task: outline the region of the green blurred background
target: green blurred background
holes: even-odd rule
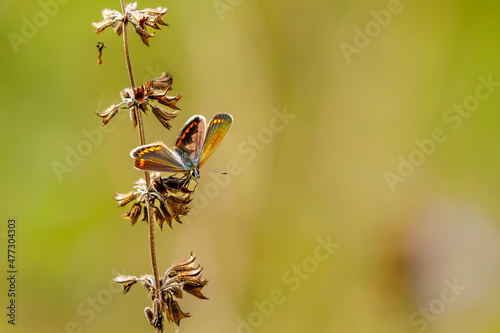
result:
[[[482,85],[482,78],[500,83],[500,3],[493,1],[297,1],[147,1],[139,1],[138,8],[168,6],[164,19],[170,26],[159,31],[146,48],[135,33],[130,34],[131,56],[138,84],[169,71],[174,77],[173,94],[184,94],[171,132],[166,131],[152,115],[145,118],[146,140],[172,144],[181,126],[194,113],[211,118],[216,111],[230,112],[236,120],[225,140],[207,164],[207,168],[224,171],[231,160],[238,170],[225,177],[203,170],[188,221],[156,234],[160,271],[196,252],[209,284],[203,291],[211,299],[203,302],[187,294],[179,303],[193,317],[182,321],[180,332],[500,332],[500,287],[500,87]],[[0,24],[2,33],[1,72],[3,162],[0,174],[2,187],[1,284],[2,332],[153,332],[142,311],[152,304],[140,285],[124,296],[111,281],[116,273],[138,275],[150,273],[146,226],[143,222],[131,227],[112,198],[114,192],[128,192],[142,173],[133,169],[129,151],[138,145],[138,136],[123,110],[104,133],[95,114],[117,101],[121,89],[128,86],[121,39],[109,29],[97,37],[90,23],[100,21],[102,8],[119,9],[119,1],[3,1],[0,5]],[[7,219],[17,220],[17,326],[7,325]],[[105,42],[102,65],[97,67],[97,41]],[[70,150],[85,150],[85,155],[66,162]],[[444,142],[430,143],[434,129],[440,129]],[[473,112],[453,113],[453,106],[463,104]],[[68,167],[63,174],[54,171],[54,162]],[[330,253],[320,247],[324,242],[335,244]],[[290,115],[285,123],[275,117],[286,113]],[[176,332],[173,323],[164,331]],[[34,31],[24,26],[36,22]]]

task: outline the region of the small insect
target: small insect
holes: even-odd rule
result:
[[[96,45],[96,46],[98,50],[98,55],[97,64],[100,65],[102,64],[102,51],[105,47],[105,46],[103,42],[98,42]]]
[[[199,170],[213,153],[218,146],[223,140],[231,125],[233,119],[231,115],[227,113],[217,113],[212,119],[207,129],[206,126],[206,118],[200,115],[196,115],[192,117],[187,121],[176,140],[175,146],[173,150],[167,147],[161,142],[140,146],[131,151],[131,155],[134,159],[134,166],[136,169],[149,171],[179,173],[184,173],[187,177],[186,181],[190,181],[191,177],[196,180],[200,177]]]

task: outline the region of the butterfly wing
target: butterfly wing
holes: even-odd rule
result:
[[[204,141],[206,129],[206,118],[200,115],[195,115],[188,120],[184,126],[176,140],[175,146],[180,149],[187,153],[188,156],[192,159],[200,153]]]
[[[208,127],[206,136],[200,154],[195,156],[194,160],[196,164],[200,167],[204,164],[213,153],[217,147],[222,141],[231,126],[233,118],[230,114],[226,113],[217,113],[212,119]]]
[[[134,167],[140,170],[162,172],[170,172],[174,173],[181,172],[185,173],[187,171],[179,156],[176,154],[162,143],[157,143],[140,146],[131,151],[130,155],[134,158]]]

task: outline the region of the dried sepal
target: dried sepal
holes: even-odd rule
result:
[[[133,90],[134,96],[134,100],[135,98],[136,103],[140,104],[144,102],[145,94],[145,89],[142,85],[141,87],[138,87]]]
[[[149,38],[154,37],[156,33],[152,33],[150,32],[146,29],[141,28],[140,24],[135,24],[131,22],[135,28],[135,32],[140,36],[142,41],[145,45],[149,46]]]
[[[148,211],[146,207],[145,206],[143,212],[143,216],[141,220],[142,221],[143,221],[147,222],[148,220]]]
[[[133,225],[136,223],[139,218],[141,213],[142,207],[140,203],[135,203],[132,207],[130,211],[127,213],[123,214],[123,217],[130,219]]]
[[[196,255],[192,253],[191,253],[189,258],[186,259],[180,262],[176,263],[171,266],[171,269],[176,272],[183,271],[187,271],[195,269],[194,266],[194,262],[196,258]],[[200,267],[198,264],[197,268]]]
[[[173,80],[171,74],[167,73],[162,73],[162,77],[154,79],[146,83],[145,87],[146,93],[149,97],[150,100],[154,100],[175,110],[181,110],[176,105],[177,101],[183,96],[179,95],[172,97],[166,95],[169,89],[170,91]]]
[[[182,289],[183,290],[201,299],[208,299],[201,293],[201,289],[209,282],[206,280],[201,280],[200,278],[203,268],[199,265],[194,264],[196,257],[193,253],[188,259],[172,265],[165,273],[163,280],[162,291],[168,290],[172,290],[173,281],[180,284]]]
[[[148,291],[150,294],[154,294],[156,289],[154,279],[154,277],[150,275],[144,275],[139,279],[144,287],[148,289]]]
[[[162,204],[161,206],[160,204],[160,208],[162,212],[165,219],[165,220],[170,228],[172,228],[172,214],[170,210],[169,211],[168,206]]]
[[[168,26],[162,19],[163,15],[166,13],[167,9],[163,7],[159,7],[156,9],[147,8],[143,10],[137,10],[137,3],[135,2],[126,5],[124,14],[121,13],[115,10],[105,9],[102,11],[103,19],[101,22],[91,24],[96,28],[96,33],[99,34],[107,28],[112,27],[117,34],[120,36],[123,30],[123,25],[130,22],[143,41],[143,43],[149,46],[148,39],[155,36],[155,34],[147,30],[147,26],[158,30],[160,25]]]
[[[183,297],[183,293],[182,288],[177,286],[174,286],[169,289],[173,296],[177,298],[181,298]]]
[[[125,276],[119,275],[113,280],[118,283],[122,286],[124,290],[123,292],[124,294],[128,292],[130,290],[131,286],[135,284],[138,280],[135,276]]]
[[[167,12],[167,8],[163,7],[159,7],[155,9],[149,8],[147,8],[141,11],[137,11],[144,13],[144,15],[148,19],[144,21],[145,25],[149,26],[155,29],[160,29],[159,25],[168,26],[162,19],[163,15]]]
[[[158,102],[166,106],[175,110],[180,110],[180,108],[176,106],[176,103],[181,99],[182,95],[179,94],[179,95],[172,97],[166,95],[155,97],[157,96],[150,97],[150,99],[154,99]]]
[[[208,283],[208,280],[200,281],[202,280],[194,280],[196,281],[192,281],[189,283],[190,284],[186,283],[182,286],[183,290],[200,299],[209,299],[201,293],[201,289]]]
[[[151,308],[147,307],[146,307],[144,311],[145,314],[150,324],[152,325],[154,316],[153,311]]]
[[[119,109],[117,105],[112,105],[105,110],[103,112],[97,113],[98,116],[102,118],[102,126],[104,126],[108,124],[111,119],[115,116]]]
[[[162,76],[158,78],[153,79],[146,84],[146,89],[150,90],[152,94],[157,95],[162,95],[166,93],[167,91],[171,89],[171,84],[172,86],[173,79],[170,73],[162,73]]]
[[[182,299],[184,291],[200,299],[208,299],[201,293],[201,289],[207,284],[207,280],[201,280],[200,277],[202,270],[201,266],[194,263],[196,256],[192,254],[187,259],[172,265],[165,273],[164,277],[159,280],[160,290],[157,290],[155,280],[152,275],[145,275],[138,278],[131,276],[124,276],[118,275],[115,281],[121,284],[127,293],[131,286],[139,280],[148,291],[149,295],[153,301],[153,306],[145,308],[145,314],[151,325],[161,332],[163,329],[163,318],[166,317],[169,321],[174,323],[179,326],[181,320],[191,315],[182,311],[176,299]]]
[[[155,218],[156,223],[162,230],[163,224],[165,221],[165,219],[163,215],[160,210],[156,206],[152,206],[153,214]]]
[[[167,200],[170,206],[172,212],[172,216],[177,222],[182,223],[181,219],[181,216],[185,216],[189,213],[189,209],[188,205],[191,201],[190,194],[186,194],[182,196],[169,195]]]
[[[119,206],[122,207],[129,203],[137,198],[137,193],[135,192],[129,192],[125,194],[115,193],[114,198],[114,200],[118,201]]]
[[[181,109],[176,106],[177,101],[181,98],[181,94],[173,97],[167,95],[167,91],[171,89],[172,79],[170,74],[163,73],[161,77],[148,81],[144,86],[140,86],[134,89],[128,88],[123,89],[120,93],[122,101],[117,105],[113,105],[101,113],[97,113],[103,120],[103,126],[107,124],[122,107],[130,110],[130,118],[135,128],[138,123],[138,112],[142,112],[147,113],[148,108],[151,108],[154,115],[166,129],[171,129],[169,122],[177,116],[177,111]],[[155,101],[176,111],[168,111],[161,107],[151,103]]]
[[[130,219],[133,225],[139,220],[148,221],[148,210],[145,208],[148,199],[157,225],[162,229],[165,222],[172,228],[172,220],[182,223],[181,217],[188,214],[192,191],[188,189],[189,181],[184,178],[178,178],[174,176],[164,177],[160,177],[160,173],[151,173],[152,179],[151,186],[147,187],[144,178],[137,181],[135,186],[136,190],[123,194],[115,193],[114,199],[118,202],[119,206],[124,206],[135,200],[136,201],[128,213],[123,214],[124,217]]]
[[[177,279],[181,282],[188,281],[190,278],[198,276],[201,272],[203,268],[199,265],[196,268],[188,266],[182,266],[181,269],[178,269]]]
[[[158,106],[151,105],[152,111],[153,113],[160,122],[166,129],[170,130],[171,126],[168,122],[173,119],[177,116],[177,112],[170,112]]]
[[[105,30],[106,28],[111,26],[112,27],[117,31],[117,27],[122,25],[123,23],[123,15],[119,12],[115,10],[105,9],[103,11],[102,9],[103,20],[100,22],[96,23],[92,23],[92,24],[96,29],[95,33],[98,34]],[[120,35],[121,33],[121,29],[119,34]]]
[[[135,129],[136,126],[137,128],[138,121],[137,116],[137,108],[134,106],[133,105],[130,109],[130,119]]]
[[[190,313],[184,313],[180,308],[177,301],[171,298],[167,298],[166,305],[166,311],[165,311],[167,318],[170,322],[174,322],[178,327],[181,319],[185,318],[190,317]]]

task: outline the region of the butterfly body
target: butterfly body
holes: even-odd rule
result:
[[[184,170],[189,172],[189,173],[193,178],[198,179],[200,175],[199,170],[195,163],[191,158],[184,150],[177,148],[174,151],[180,158],[183,165],[185,169]]]
[[[213,117],[207,129],[205,117],[199,115],[193,116],[187,121],[176,140],[175,148],[171,149],[167,147],[161,142],[140,146],[131,151],[131,156],[135,158],[134,163],[135,168],[142,170],[151,171],[177,173],[184,173],[189,178],[199,179],[200,175],[199,170],[213,153],[217,147],[224,138],[232,123],[232,116],[227,113],[218,113]]]

